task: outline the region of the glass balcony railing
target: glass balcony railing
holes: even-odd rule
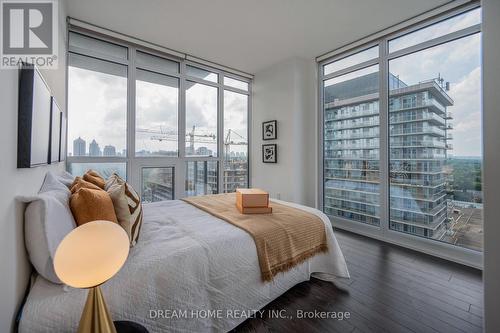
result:
[[[358,133],[348,132],[337,131],[327,132],[325,134],[325,140],[333,140],[350,139],[363,138],[367,138],[378,137],[379,135],[379,131],[377,130],[378,131],[357,132]]]
[[[346,153],[338,154],[327,154],[329,153],[325,154],[325,158],[338,159],[365,159],[372,160],[379,159],[379,154],[371,154],[367,153],[363,154],[350,154]]]
[[[342,129],[357,128],[366,127],[379,126],[379,122],[378,117],[376,120],[364,121],[352,121],[332,122],[325,125],[325,128],[330,129],[339,130],[337,129]]]
[[[347,112],[337,112],[327,109],[325,111],[325,117],[324,119],[326,122],[331,121],[346,119],[363,117],[366,116],[374,116],[379,114],[379,112],[378,108],[368,108],[370,109]]]
[[[390,135],[404,135],[427,134],[431,134],[440,136],[444,137],[445,135],[445,131],[437,127],[431,126],[421,126],[409,128],[402,127],[401,125],[393,125],[393,126],[390,131]]]
[[[355,201],[360,202],[365,202],[370,204],[379,205],[379,198],[378,194],[374,194],[359,192],[353,192],[342,190],[325,190],[325,197],[341,200]]]
[[[446,158],[446,154],[442,153],[432,152],[428,152],[406,153],[395,153],[391,152],[390,157],[392,159],[442,159]]]
[[[398,178],[392,178],[390,179],[391,183],[402,184],[410,185],[425,186],[435,186],[442,185],[446,183],[446,179],[444,178],[432,179],[418,179]]]
[[[428,120],[426,121],[434,121],[440,124],[445,125],[445,119],[439,115],[435,113],[431,112],[420,111],[420,112],[408,114],[401,113],[399,114],[392,114],[390,117],[390,124],[409,122],[420,121]]]
[[[391,101],[389,111],[391,112],[395,112],[413,109],[420,108],[428,107],[433,111],[444,114],[446,112],[446,108],[433,98],[429,97],[424,99],[406,103],[399,103],[395,101]]]
[[[379,144],[377,143],[363,144],[356,144],[344,143],[341,141],[334,141],[331,145],[327,144],[326,143],[325,148],[326,150],[337,149],[370,149],[379,148]]]
[[[446,144],[442,141],[438,140],[419,140],[413,141],[395,140],[391,140],[390,145],[391,148],[399,148],[420,147],[429,147],[434,148],[432,147],[439,148],[446,148]]]

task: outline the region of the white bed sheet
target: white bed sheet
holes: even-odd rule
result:
[[[262,283],[255,244],[251,236],[244,231],[182,201],[176,200],[144,205],[144,221],[138,244],[132,248],[126,263],[119,273],[101,287],[113,320],[130,320],[142,324],[152,332],[224,332],[232,329],[245,320],[245,316],[235,317],[235,311],[257,311],[298,283],[309,280],[311,275],[326,280],[349,277],[344,257],[333,233],[330,222],[324,214],[316,209],[284,202],[279,202],[309,211],[319,216],[325,222],[329,249],[328,253],[317,255],[287,272],[279,274],[271,283]],[[31,290],[24,308],[20,324],[20,333],[47,332],[76,332],[87,291],[54,284],[39,276]],[[186,314],[186,318],[158,318],[162,311],[168,317],[175,313],[182,317]],[[208,318],[200,318],[206,315],[208,310],[221,310]]]

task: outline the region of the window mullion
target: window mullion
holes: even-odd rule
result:
[[[223,177],[224,175],[224,169],[225,147],[224,142],[225,138],[224,131],[224,91],[223,87],[219,85],[218,90],[218,131],[217,135],[218,141],[217,143],[218,147],[218,162],[219,160],[218,167],[218,193],[223,193],[224,181]],[[219,75],[219,84],[222,79],[222,75]]]
[[[186,145],[186,80],[185,76],[186,68],[185,61],[180,61],[180,69],[179,96],[178,119],[178,152],[179,162],[175,171],[175,186],[176,198],[181,198],[185,196],[185,192],[186,166],[186,153],[185,149]]]
[[[389,112],[388,107],[389,103],[388,82],[389,72],[387,55],[388,53],[388,43],[387,39],[382,39],[379,45],[379,134],[379,149],[380,167],[379,171],[380,183],[380,194],[379,201],[380,207],[380,223],[381,233],[385,234],[389,227],[389,185],[390,181],[389,176]]]
[[[133,170],[134,166],[133,160],[135,156],[135,133],[136,111],[136,81],[135,58],[135,47],[129,47],[128,52],[129,64],[127,68],[127,140],[126,154],[127,158],[127,179],[130,179],[132,184],[138,189],[140,185],[140,179]]]

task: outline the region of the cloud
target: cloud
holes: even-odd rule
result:
[[[106,145],[114,145],[119,152],[126,147],[126,133],[127,97],[127,87],[126,78],[107,74],[94,72],[74,67],[69,67],[69,80],[71,83],[68,90],[68,134],[69,142],[68,149],[71,153],[73,148],[72,142],[75,138],[80,137],[87,141],[87,151],[88,145],[94,138],[99,144],[102,149]]]
[[[450,131],[453,135],[452,143],[454,148],[451,153],[456,156],[481,156],[481,139],[482,135],[481,124],[481,87],[480,34],[475,34],[464,38],[405,56],[390,61],[390,72],[399,76],[401,80],[410,85],[435,78],[439,75],[450,83],[451,90],[447,93],[454,101],[453,106],[448,107],[448,111],[452,111],[454,118],[454,129]]]
[[[391,52],[398,50],[441,36],[481,23],[481,9],[476,9],[460,15],[459,15],[438,23],[402,36],[391,41],[389,45]]]
[[[186,126],[188,133],[194,125],[196,128],[196,133],[201,134],[216,134],[217,130],[217,107],[218,103],[217,88],[197,83],[186,90]]]
[[[448,109],[453,112],[454,118],[454,128],[452,132],[454,136],[453,142],[454,146],[453,154],[465,156],[480,156],[482,147],[481,99],[481,68],[478,66],[465,76],[451,88],[450,93],[454,100],[454,105]]]

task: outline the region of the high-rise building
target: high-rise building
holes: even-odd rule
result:
[[[85,156],[86,154],[86,141],[84,140],[80,137],[79,137],[73,141],[73,156]]]
[[[248,161],[244,153],[238,153],[234,154],[232,153],[230,154],[234,156],[229,159],[227,155],[224,162],[223,179],[223,193],[235,192],[237,188],[244,188],[248,187]],[[235,154],[239,155],[237,158]]]
[[[153,202],[167,200],[172,200],[174,197],[174,192],[173,179],[174,173],[173,168],[169,167],[163,168],[147,168],[143,169],[142,199],[145,202]]]
[[[116,148],[114,146],[110,145],[106,145],[103,150],[103,156],[116,156]]]
[[[90,143],[89,148],[89,156],[101,156],[102,154],[101,150],[98,144],[95,139]]]
[[[207,156],[213,156],[213,151],[203,146],[196,149],[196,155]]]
[[[389,99],[390,217],[390,229],[431,238],[439,238],[448,219],[447,204],[447,150],[452,146],[446,142],[451,139],[449,119],[452,115],[445,109],[453,104],[453,100],[449,97],[439,81],[431,80],[414,85],[407,85],[391,73],[389,83],[390,94]],[[379,191],[380,175],[379,167],[380,151],[378,73],[374,73],[325,87],[324,134],[324,212],[331,216],[344,218],[374,225],[380,225]]]

